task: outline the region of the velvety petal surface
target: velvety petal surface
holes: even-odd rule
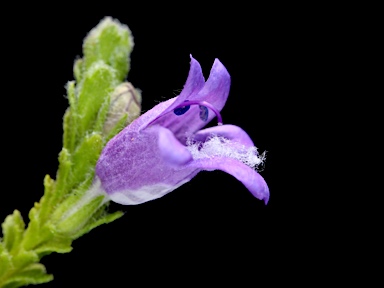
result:
[[[114,201],[123,204],[139,204],[163,196],[191,179],[197,174],[199,170],[193,167],[186,168],[184,164],[181,170],[180,165],[191,160],[191,157],[188,150],[178,142],[170,131],[160,126],[156,125],[147,128],[139,133],[135,131],[124,130],[110,141],[108,143],[102,152],[96,166],[96,174],[104,189]]]
[[[198,61],[197,61],[190,55],[191,60],[190,64],[190,68],[187,80],[179,96],[173,98],[163,103],[168,103],[167,107],[161,111],[157,110],[158,114],[152,119],[149,122],[145,123],[146,125],[150,124],[153,125],[157,124],[166,127],[167,122],[175,120],[172,116],[173,115],[173,111],[178,105],[182,103],[188,99],[193,95],[197,94],[201,90],[205,84],[205,80],[203,76],[201,67]],[[168,120],[169,116],[171,118]]]
[[[204,170],[208,171],[219,170],[223,171],[233,176],[238,180],[257,198],[264,201],[267,205],[269,198],[269,189],[265,181],[262,176],[253,169],[249,167],[241,162],[234,159],[223,157],[216,157],[212,158],[208,158],[200,159],[196,160],[188,165],[194,167]]]
[[[200,118],[200,109],[198,105],[191,105],[190,109],[185,114],[178,116],[173,113],[173,109],[186,100],[205,101],[211,104],[219,111],[223,108],[228,97],[230,86],[230,76],[228,72],[221,62],[217,59],[216,59],[211,70],[208,80],[200,91],[195,90],[191,93],[182,93],[173,104],[169,106],[154,123],[166,127],[173,132],[176,138],[183,143],[185,143],[186,138],[203,127],[215,117],[215,113],[208,108],[208,119],[205,121]],[[197,73],[193,73],[195,78],[199,78]],[[189,82],[194,82],[197,80],[191,81]],[[189,92],[192,89],[188,89]]]
[[[204,86],[198,93],[191,96],[189,100],[197,100],[204,101],[208,102],[214,106],[220,111],[224,106],[228,97],[231,81],[230,76],[227,70],[221,62],[216,58],[211,69],[209,77]]]
[[[174,165],[177,169],[184,165],[193,160],[192,156],[188,149],[177,140],[172,132],[166,128],[159,126],[158,129],[159,133],[158,144],[159,152],[163,159],[163,160],[171,165]]]

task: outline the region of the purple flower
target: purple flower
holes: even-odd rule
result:
[[[239,127],[232,125],[222,125],[219,111],[223,108],[227,99],[230,87],[230,77],[225,67],[216,59],[211,70],[209,79],[205,82],[199,63],[191,57],[191,65],[188,78],[180,95],[157,105],[134,121],[111,140],[108,143],[102,152],[96,167],[96,174],[101,183],[102,188],[108,193],[112,201],[122,204],[138,204],[161,197],[189,181],[199,172],[203,170],[211,171],[218,169],[226,172],[237,178],[257,198],[267,203],[269,198],[269,190],[265,180],[254,169],[263,161],[264,155],[259,155],[250,137]],[[218,119],[218,126],[201,130],[216,115]]]

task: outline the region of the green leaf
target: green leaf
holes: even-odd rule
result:
[[[66,194],[70,193],[69,189],[67,187],[67,183],[70,177],[71,168],[72,168],[71,156],[67,149],[63,148],[60,153],[59,156],[59,168],[57,173],[57,177],[55,191],[54,195],[51,198],[51,200],[48,205],[52,208],[56,207],[58,203],[62,201]]]
[[[60,253],[69,253],[73,249],[71,246],[72,242],[72,238],[61,237],[57,237],[53,239],[55,240],[49,241],[39,246],[35,249],[35,251],[38,255],[40,258],[53,252]]]
[[[0,286],[1,288],[2,277],[13,268],[11,255],[7,252],[9,251],[2,250],[4,251],[0,252]],[[1,241],[0,244],[1,246]]]
[[[25,225],[20,213],[18,210],[14,210],[13,214],[7,216],[3,224],[2,223],[3,238],[3,242],[4,248],[10,252],[12,254],[19,249],[19,245],[22,239],[24,231]]]
[[[79,58],[74,62],[74,67],[73,67],[75,79],[76,79],[77,83],[80,83],[82,79],[84,68],[84,63],[83,59]]]
[[[76,94],[75,85],[75,81],[69,81],[66,86],[67,91],[67,95],[71,110],[72,111],[76,111],[76,101],[77,103]]]
[[[75,141],[75,131],[73,126],[74,126],[72,114],[70,108],[68,108],[65,113],[63,119],[63,128],[64,132],[63,137],[63,147],[69,151],[73,151],[74,147],[73,148]]]
[[[84,77],[85,77],[81,84],[77,86],[78,95],[78,99],[76,112],[77,132],[77,139],[81,139],[85,134],[88,131],[92,128],[102,105],[113,90],[116,85],[115,70],[104,63],[100,61],[94,63],[85,73]]]
[[[110,97],[106,97],[104,102],[99,111],[95,125],[93,131],[98,132],[102,132],[104,124],[107,118],[108,113],[110,106]]]
[[[23,239],[22,245],[23,249],[28,250],[33,250],[35,249],[44,243],[51,240],[54,236],[52,226],[49,222],[31,221],[29,224]]]
[[[0,254],[0,287],[20,287],[24,285],[31,284],[37,284],[46,282],[47,281],[41,282],[42,278],[48,279],[46,277],[42,277],[42,271],[46,276],[44,266],[40,264],[35,264],[33,263],[39,260],[35,252],[31,251],[25,251],[23,250],[14,257],[10,257],[12,256],[4,253]],[[52,279],[51,275],[49,279]],[[40,267],[35,266],[39,265]]]
[[[20,251],[17,255],[13,257],[12,261],[14,266],[20,268],[22,268],[30,264],[38,261],[39,259],[36,253],[33,251],[20,250]]]
[[[40,204],[35,204],[35,207],[30,210],[29,217],[31,221],[32,222],[28,225],[31,226],[31,223],[35,222],[36,223],[36,225],[39,220],[42,222],[48,217],[48,213],[49,213],[51,209],[50,205],[51,199],[54,195],[56,184],[56,182],[52,179],[51,179],[49,175],[46,175],[44,179],[44,194],[39,203]],[[39,219],[35,219],[36,217],[37,211],[39,215]]]
[[[71,177],[67,183],[66,188],[69,189],[75,188],[78,185],[83,182],[91,175],[93,175],[95,166],[100,154],[103,147],[103,142],[102,137],[99,133],[95,133],[86,137],[79,147],[74,153],[72,157],[73,167],[71,174]]]
[[[34,208],[31,209],[30,214],[31,212],[32,214],[32,209],[40,212],[40,218],[42,213],[43,215],[44,213],[44,208],[46,208],[48,203],[50,199],[53,195],[55,190],[55,181],[48,175],[46,175],[44,179],[44,194],[39,203],[35,203]],[[33,215],[29,215],[30,221],[31,219],[32,221],[34,213]]]
[[[30,221],[26,230],[23,238],[22,245],[23,249],[28,250],[33,250],[37,246],[44,242],[53,237],[51,230],[48,224],[50,213],[54,207],[52,207],[51,203],[55,202],[55,194],[56,182],[47,174],[44,179],[44,185],[45,189],[44,194],[39,203],[35,203],[34,207],[29,211],[29,217]]]
[[[66,87],[68,100],[71,106],[66,110],[63,121],[63,128],[64,132],[63,139],[63,147],[67,149],[70,153],[75,149],[76,138],[77,124],[75,114],[76,116],[76,103],[75,86],[74,81],[68,82]]]
[[[51,275],[46,274],[46,270],[43,264],[36,263],[28,266],[18,273],[8,278],[4,283],[4,288],[13,288],[31,284],[40,284],[48,282],[52,280],[53,280],[53,276]]]

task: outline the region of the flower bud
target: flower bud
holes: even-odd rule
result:
[[[103,134],[106,135],[115,127],[123,116],[127,113],[127,120],[125,126],[129,124],[140,115],[141,109],[141,94],[139,90],[134,88],[130,82],[124,82],[115,88],[115,89],[111,95],[109,111],[103,129]]]

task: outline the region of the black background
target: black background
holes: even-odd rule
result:
[[[299,193],[301,186],[294,164],[296,151],[290,148],[304,146],[305,142],[297,143],[296,131],[305,121],[307,96],[320,97],[322,87],[316,79],[319,75],[318,68],[327,66],[327,51],[332,48],[332,40],[324,41],[324,28],[330,16],[319,16],[313,6],[302,13],[297,7],[276,5],[251,7],[236,5],[211,8],[191,3],[186,7],[144,5],[140,7],[128,2],[81,7],[64,5],[32,7],[33,13],[20,15],[14,10],[2,11],[14,16],[12,20],[3,20],[2,41],[3,59],[2,72],[2,181],[3,185],[0,202],[0,220],[18,208],[27,223],[28,210],[42,197],[44,174],[54,177],[57,169],[57,156],[62,146],[62,117],[67,106],[65,83],[73,79],[72,68],[74,59],[82,53],[82,39],[105,16],[111,16],[130,26],[135,42],[128,80],[143,91],[143,111],[147,111],[160,101],[173,97],[183,86],[189,71],[189,54],[199,61],[207,78],[215,57],[223,63],[231,75],[232,83],[228,101],[222,112],[224,122],[240,126],[250,135],[260,152],[267,151],[266,165],[261,174],[269,185],[271,196],[268,206],[254,198],[239,181],[220,171],[202,172],[191,181],[160,199],[136,206],[111,205],[111,209],[126,211],[124,217],[110,224],[99,227],[74,242],[72,252],[68,254],[52,254],[41,260],[55,277],[54,281],[40,287],[92,287],[106,282],[111,287],[140,287],[150,283],[158,285],[178,284],[181,288],[191,283],[212,286],[226,284],[233,287],[243,287],[241,283],[254,285],[260,281],[270,281],[279,277],[279,272],[273,276],[267,273],[292,264],[291,260],[296,258],[295,248],[309,236],[298,237],[298,227],[305,230],[302,209],[311,210],[313,203],[305,201]],[[298,277],[295,272],[287,277]]]

